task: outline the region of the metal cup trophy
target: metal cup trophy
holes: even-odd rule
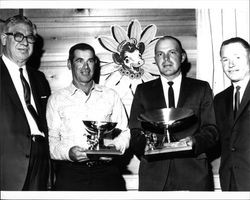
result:
[[[104,141],[106,138],[110,138],[109,139],[113,137],[112,135],[114,131],[117,124],[116,122],[96,121],[87,121],[83,120],[83,124],[85,125],[85,129],[86,129],[88,133],[87,137],[87,141],[89,145],[89,149],[85,152],[90,155],[109,156],[120,155],[123,153],[118,150],[116,150],[114,146],[106,146],[104,145]]]
[[[184,132],[181,130],[186,128],[188,124],[192,124],[196,119],[194,113],[191,109],[177,108],[165,108],[161,109],[152,110],[148,111],[139,115],[138,120],[141,121],[141,125],[144,131],[144,134],[146,138],[147,144],[146,142],[147,149],[144,156],[150,156],[150,155],[166,153],[184,151],[188,151],[192,149],[192,147],[187,145],[186,142],[179,141],[182,136],[177,134]]]

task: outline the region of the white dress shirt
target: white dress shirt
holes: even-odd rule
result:
[[[178,103],[179,96],[181,83],[182,78],[182,74],[180,72],[180,75],[174,79],[170,81],[174,82],[173,83],[172,88],[173,86],[174,93],[175,103],[175,107],[177,107]],[[169,80],[167,80],[164,76],[160,76],[163,88],[163,89],[165,100],[167,107],[169,107],[168,102],[168,95],[169,83],[168,85]]]
[[[240,102],[241,102],[246,88],[249,81],[249,75],[248,77],[242,80],[235,83],[236,82],[233,82],[234,92],[234,94],[232,98],[233,98],[233,107],[235,107],[235,101],[234,97],[236,92],[236,87],[239,86],[240,86]]]
[[[71,83],[69,86],[54,93],[49,98],[47,106],[47,119],[49,130],[49,138],[50,154],[52,159],[61,160],[70,160],[69,153],[70,148],[74,146],[79,146],[87,149],[89,146],[87,143],[87,132],[83,123],[83,120],[106,121],[117,122],[116,128],[118,128],[123,131],[120,134],[115,140],[124,144],[128,148],[130,137],[130,133],[128,127],[128,120],[123,106],[119,96],[114,90],[94,83],[88,96],[81,90],[77,88]]]
[[[40,132],[36,123],[34,119],[30,113],[26,105],[24,96],[24,92],[22,84],[20,77],[20,73],[19,68],[21,68],[5,56],[3,54],[2,58],[8,70],[11,77],[13,83],[15,87],[23,108],[30,127],[31,133],[31,135],[38,135],[45,136],[44,133]],[[22,66],[23,70],[23,74],[29,85],[31,85],[30,84],[26,68],[26,66]],[[36,111],[36,107],[34,101],[33,95],[31,89],[31,103],[35,109]]]

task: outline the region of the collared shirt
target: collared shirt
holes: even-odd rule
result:
[[[236,87],[239,86],[240,86],[240,102],[241,102],[246,88],[249,81],[249,75],[248,78],[246,78],[242,80],[235,83],[233,81],[234,93],[234,94],[232,98],[233,98],[233,107],[235,107],[234,104],[235,106],[235,101],[234,97],[236,92]]]
[[[40,132],[36,123],[34,119],[30,113],[26,105],[25,101],[23,88],[22,83],[20,77],[20,73],[19,68],[21,68],[5,56],[3,54],[2,58],[9,72],[13,83],[15,87],[20,100],[26,116],[28,121],[29,126],[31,131],[31,135],[39,135],[44,136],[44,133]],[[22,65],[23,70],[23,74],[29,85],[30,85],[29,78],[27,72],[25,64],[23,67]],[[32,92],[31,90],[31,103],[35,109],[37,109],[36,108]]]
[[[130,138],[130,133],[128,127],[128,120],[123,106],[119,96],[114,90],[94,83],[88,96],[81,90],[77,88],[71,83],[69,86],[54,93],[49,98],[47,106],[47,119],[49,130],[49,138],[50,154],[52,159],[61,160],[70,160],[69,153],[70,148],[74,146],[79,146],[87,149],[89,147],[87,143],[87,132],[83,123],[83,120],[106,121],[117,122],[116,128],[123,130],[117,138],[123,141],[128,146]]]
[[[173,83],[173,87],[172,85],[174,91],[175,105],[176,108],[178,104],[178,101],[179,97],[181,82],[182,78],[182,74],[180,73],[181,74],[174,79],[170,81],[174,82]],[[163,76],[162,75],[160,76],[163,88],[163,89],[165,100],[167,107],[169,107],[168,104],[168,95],[169,83],[168,85],[169,80],[168,80]]]

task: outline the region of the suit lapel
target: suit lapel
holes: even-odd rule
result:
[[[236,122],[239,117],[242,113],[245,107],[248,103],[250,100],[250,81],[249,81],[246,88],[242,98],[242,101],[241,101],[239,109],[237,113],[236,114],[235,121],[233,122]]]
[[[40,113],[41,107],[40,109],[39,98],[40,98],[37,92],[37,91],[36,87],[35,87],[37,83],[36,82],[34,79],[35,75],[34,77],[34,74],[32,74],[32,71],[27,68],[27,72],[29,77],[30,85],[31,89],[35,104],[36,105],[37,113]]]
[[[153,97],[154,101],[152,101],[152,103],[156,103],[157,104],[156,106],[160,108],[166,108],[167,106],[165,101],[165,97],[164,95],[162,83],[160,78],[156,79],[153,83],[152,87],[152,91],[154,91],[154,95]]]
[[[16,90],[13,82],[6,66],[2,59],[1,57],[0,61],[1,65],[1,77],[2,81],[1,83],[5,84],[6,91],[5,89],[6,95],[8,95],[14,104],[16,105],[17,109],[21,111],[22,112],[24,112],[22,105]]]
[[[233,93],[234,89],[233,86],[230,86],[228,89],[228,93],[227,91],[226,96],[225,100],[226,98],[225,105],[225,111],[226,115],[224,116],[228,116],[228,122],[229,122],[228,124],[232,125],[234,120],[233,104]]]
[[[184,104],[188,95],[189,95],[191,87],[190,89],[189,84],[189,83],[185,77],[182,77],[182,79],[180,89],[179,97],[177,105],[177,107],[183,107]]]

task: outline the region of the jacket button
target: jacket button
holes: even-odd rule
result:
[[[235,146],[234,148],[233,146],[231,149],[232,152],[235,152],[236,150]]]
[[[28,158],[31,156],[28,154],[26,154],[25,157]]]

